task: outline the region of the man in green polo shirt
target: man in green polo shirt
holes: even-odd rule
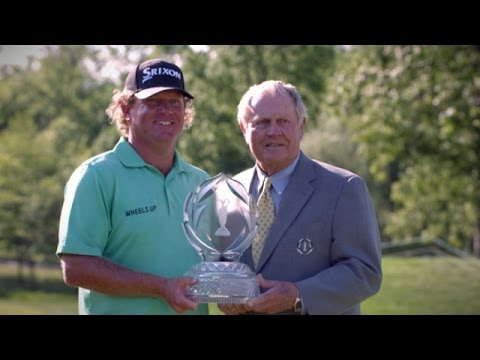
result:
[[[122,136],[112,150],[87,160],[74,171],[65,188],[65,198],[60,221],[57,255],[60,257],[64,280],[67,285],[79,288],[79,313],[87,314],[208,314],[207,304],[197,304],[185,296],[186,288],[197,281],[182,275],[201,259],[185,237],[182,227],[183,205],[187,194],[209,177],[207,173],[183,161],[176,150],[176,143],[183,129],[191,126],[193,119],[193,96],[185,90],[183,72],[175,65],[158,58],[140,63],[128,74],[123,91],[116,91],[106,112]]]

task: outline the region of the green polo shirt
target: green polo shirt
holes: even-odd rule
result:
[[[124,267],[169,278],[181,276],[195,264],[201,261],[200,257],[185,237],[182,226],[183,210],[184,201],[188,193],[193,191],[203,181],[209,177],[207,173],[185,162],[175,153],[174,164],[167,176],[143,160],[125,139],[121,138],[113,150],[96,156],[86,161],[74,171],[65,188],[65,199],[61,214],[57,254],[76,254],[102,257]],[[79,292],[79,313],[84,314],[177,314],[164,300],[156,297],[131,297],[107,295],[80,287]],[[207,304],[199,304],[196,311],[188,311],[183,314],[208,314]]]

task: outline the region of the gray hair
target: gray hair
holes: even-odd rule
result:
[[[237,115],[237,120],[240,126],[244,122],[250,114],[251,110],[251,99],[257,94],[262,91],[266,91],[274,93],[288,94],[294,102],[298,119],[305,123],[308,118],[307,110],[296,87],[288,83],[282,81],[272,80],[268,80],[250,87],[242,97],[237,107],[238,110]]]

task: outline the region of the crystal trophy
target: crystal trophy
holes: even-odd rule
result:
[[[198,303],[245,303],[251,298],[259,295],[259,284],[255,274],[247,265],[239,262],[241,255],[251,244],[257,231],[256,210],[255,202],[245,189],[242,184],[220,173],[200,184],[195,192],[188,194],[184,205],[183,228],[188,240],[202,258],[202,262],[196,265],[184,275],[199,279],[199,282],[187,289],[187,295]]]

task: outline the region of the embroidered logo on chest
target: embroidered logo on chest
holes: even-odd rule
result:
[[[313,251],[313,247],[312,242],[310,239],[306,238],[301,238],[297,243],[297,252],[302,255],[308,255]]]

